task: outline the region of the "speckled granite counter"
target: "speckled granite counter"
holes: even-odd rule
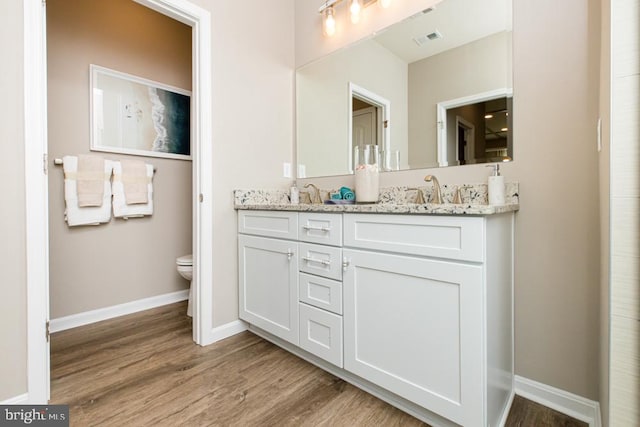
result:
[[[479,184],[465,185],[461,192],[463,204],[450,204],[456,189],[454,185],[441,185],[441,191],[445,204],[415,204],[417,192],[422,190],[425,200],[429,201],[432,197],[431,187],[412,188],[406,187],[387,187],[380,190],[379,202],[374,204],[333,205],[303,203],[292,205],[289,199],[289,192],[285,190],[234,190],[234,208],[241,210],[271,210],[309,212],[383,213],[398,214],[467,215],[489,215],[515,211],[519,210],[519,202],[518,183],[506,183],[506,205],[487,205],[487,184]],[[324,200],[328,198],[329,193],[337,190],[320,190]],[[305,192],[301,189],[301,200],[306,200]]]

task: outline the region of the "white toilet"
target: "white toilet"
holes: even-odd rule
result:
[[[193,259],[192,254],[188,254],[177,258],[176,260],[177,270],[180,275],[187,280],[191,281],[193,277]],[[190,284],[187,313],[188,316],[192,316],[192,288]]]

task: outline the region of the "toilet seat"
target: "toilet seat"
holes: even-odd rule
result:
[[[193,264],[193,258],[192,254],[188,254],[190,255],[185,255],[177,258],[175,263],[179,266],[192,266]]]

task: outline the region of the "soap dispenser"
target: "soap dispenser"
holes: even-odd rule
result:
[[[290,189],[290,203],[295,205],[299,204],[299,188],[298,190],[296,181],[294,181],[291,188]]]
[[[488,179],[488,203],[491,205],[505,205],[505,185],[504,176],[500,176],[499,164],[493,164],[485,166],[494,168],[493,174]]]

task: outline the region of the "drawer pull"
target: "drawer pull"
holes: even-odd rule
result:
[[[349,268],[350,262],[346,257],[345,258],[344,256],[342,263],[342,267],[343,271],[347,271],[348,266]]]
[[[291,249],[288,249],[287,252],[287,257],[288,261],[291,261],[292,257],[293,257],[294,253]]]
[[[319,231],[327,233],[331,231],[331,227],[316,227],[308,225],[304,225],[301,227],[305,230],[310,231]]]
[[[308,263],[312,263],[311,262],[315,263],[319,263],[326,266],[330,266],[331,262],[330,260],[316,259],[317,258],[307,257],[302,257],[302,259]]]

